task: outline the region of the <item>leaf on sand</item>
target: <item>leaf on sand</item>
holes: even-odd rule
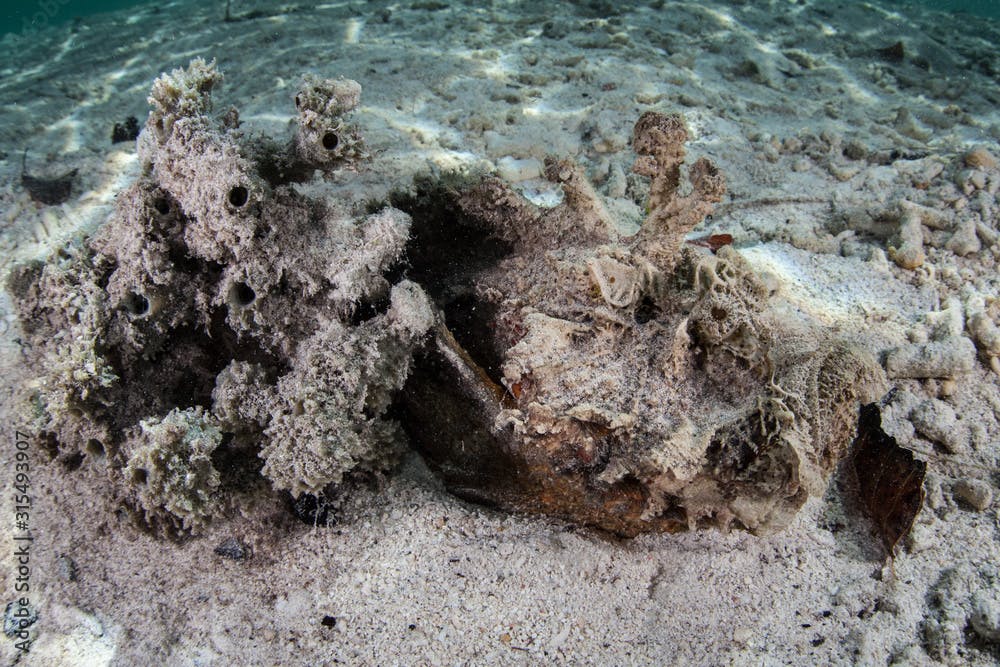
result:
[[[915,458],[910,450],[900,447],[895,440],[881,429],[881,415],[878,403],[862,406],[852,461],[857,478],[864,510],[875,526],[889,557],[893,557],[898,543],[910,530],[916,516],[922,507],[924,498],[923,483],[926,471],[926,463]]]

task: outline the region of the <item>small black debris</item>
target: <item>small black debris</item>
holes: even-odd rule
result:
[[[74,560],[66,554],[60,553],[57,557],[57,570],[61,578],[66,581],[73,582],[78,580],[78,568]]]
[[[32,199],[37,202],[48,205],[56,205],[64,203],[70,197],[73,181],[77,173],[76,168],[58,177],[49,179],[36,177],[26,173],[26,158],[27,150],[25,150],[22,160],[22,166],[21,183]]]
[[[252,548],[245,544],[234,538],[228,538],[218,545],[213,551],[218,555],[236,561],[242,561],[252,557]]]
[[[135,141],[139,134],[139,119],[134,116],[129,116],[124,123],[115,123],[114,127],[111,131],[111,143],[115,144],[119,144],[125,141]]]
[[[325,497],[311,494],[305,493],[293,500],[292,508],[293,512],[298,519],[307,524],[315,526],[320,525],[327,525],[330,515],[331,505]]]
[[[130,116],[122,123],[115,123],[113,128],[111,140],[113,144],[130,141],[134,141],[138,137],[140,130],[138,120],[135,116]]]
[[[888,62],[899,63],[903,61],[905,57],[905,48],[902,41],[898,41],[894,44],[884,48],[876,49],[876,53],[883,59]]]
[[[321,621],[321,625],[328,628],[334,628],[337,622],[337,618],[333,616],[328,615],[324,615]]]
[[[31,606],[21,606],[15,602],[11,602],[6,605],[3,626],[4,634],[8,637],[14,637],[21,631],[34,624],[38,618],[37,614]]]

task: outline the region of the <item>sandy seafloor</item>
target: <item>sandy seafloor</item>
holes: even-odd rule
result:
[[[354,177],[360,196],[378,198],[430,167],[495,166],[508,178],[531,179],[544,155],[571,156],[584,166],[613,210],[636,211],[626,193],[630,127],[643,110],[682,111],[692,131],[691,154],[715,159],[730,182],[727,200],[697,233],[727,233],[786,300],[873,351],[936,335],[934,311],[981,294],[988,306],[997,296],[997,169],[968,170],[963,157],[977,145],[1000,157],[1000,24],[985,19],[871,2],[653,2],[618,10],[611,2],[425,2],[233,3],[235,16],[260,8],[265,16],[223,24],[220,4],[178,0],[0,39],[0,269],[46,252],[106,218],[117,190],[137,176],[135,148],[109,142],[113,122],[144,115],[153,78],[198,56],[216,58],[227,79],[215,98],[218,110],[236,104],[249,129],[287,133],[296,86],[305,72],[354,78],[365,87],[357,121],[374,151],[369,170]],[[1000,446],[998,377],[981,355],[974,370],[949,381],[896,379],[901,398],[885,413],[887,430],[929,462],[925,508],[891,568],[849,497],[850,478],[842,469],[825,497],[810,500],[789,528],[773,536],[708,532],[617,540],[553,520],[501,514],[450,498],[414,454],[380,488],[357,491],[334,526],[310,528],[266,495],[213,522],[203,535],[177,545],[137,531],[105,497],[101,470],[86,463],[73,472],[35,457],[33,483],[31,601],[38,613],[29,654],[0,636],[0,659],[19,665],[422,665],[426,664],[761,665],[998,664],[1000,632],[1000,510],[995,500],[978,510],[955,489],[972,480],[980,493],[996,492]],[[0,302],[2,397],[0,576],[4,604],[13,599],[13,435],[19,419],[8,408],[20,374],[17,324],[6,295]],[[955,229],[925,227],[927,262],[907,271],[884,258],[895,229],[878,218],[905,198],[965,221],[976,211],[978,244],[949,245]],[[32,174],[80,170],[71,200],[55,208],[34,204],[20,186],[21,151],[26,148]],[[945,435],[908,414],[918,405],[951,406],[958,417]],[[212,549],[231,536],[252,545],[254,556],[242,563],[221,558]],[[902,41],[901,62],[877,52]]]

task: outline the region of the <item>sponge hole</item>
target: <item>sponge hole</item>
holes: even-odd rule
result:
[[[94,439],[89,439],[85,446],[85,451],[87,455],[97,459],[102,458],[105,454],[105,449],[103,444],[100,440]]]
[[[241,307],[245,307],[250,305],[255,301],[256,297],[255,291],[248,285],[242,282],[237,282],[232,285],[229,291],[229,302],[234,305]]]
[[[229,191],[228,200],[231,205],[238,208],[243,206],[249,201],[249,192],[247,188],[243,186],[235,186]]]
[[[123,305],[126,311],[132,316],[139,317],[146,315],[149,311],[150,305],[148,299],[140,293],[131,293],[123,300]]]
[[[156,211],[161,215],[165,215],[169,214],[171,209],[169,201],[163,197],[157,197],[153,202],[153,206]]]

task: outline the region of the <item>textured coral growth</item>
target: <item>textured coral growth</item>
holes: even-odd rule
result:
[[[546,175],[565,190],[562,205],[539,210],[496,178],[423,196],[442,199],[458,224],[476,230],[497,250],[493,258],[449,275],[446,270],[428,277],[428,289],[444,314],[435,336],[418,354],[415,371],[404,391],[410,434],[452,490],[464,496],[517,510],[549,513],[623,534],[711,526],[767,530],[785,526],[810,493],[817,493],[852,437],[858,403],[878,396],[885,378],[875,361],[845,343],[836,344],[818,323],[802,322],[790,330],[770,304],[770,295],[739,252],[726,245],[715,255],[682,242],[724,194],[724,180],[712,162],[701,158],[687,171],[691,194],[681,195],[687,132],[680,117],[644,114],[634,128],[635,171],[650,178],[649,213],[638,234],[628,238],[576,166],[566,160],[547,160]],[[434,225],[413,206],[417,244]],[[422,274],[419,258],[413,273]]]
[[[399,428],[385,416],[391,395],[405,380],[411,350],[430,325],[431,315],[422,290],[412,282],[387,280],[407,241],[410,219],[397,209],[362,214],[363,203],[344,198],[311,199],[290,185],[363,158],[360,135],[345,118],[358,104],[361,88],[355,81],[308,79],[296,97],[300,124],[295,136],[284,143],[245,135],[233,108],[219,120],[211,117],[211,94],[223,80],[213,64],[197,58],[186,68],[158,78],[151,89],[149,118],[137,142],[144,173],[119,196],[116,210],[94,237],[47,262],[17,269],[10,280],[38,378],[29,388],[34,420],[60,457],[84,456],[106,470],[116,490],[148,524],[169,532],[196,528],[220,509],[227,491],[212,463],[215,457],[264,458],[261,471],[276,489],[320,494],[342,483],[346,475],[391,466],[400,446]]]

